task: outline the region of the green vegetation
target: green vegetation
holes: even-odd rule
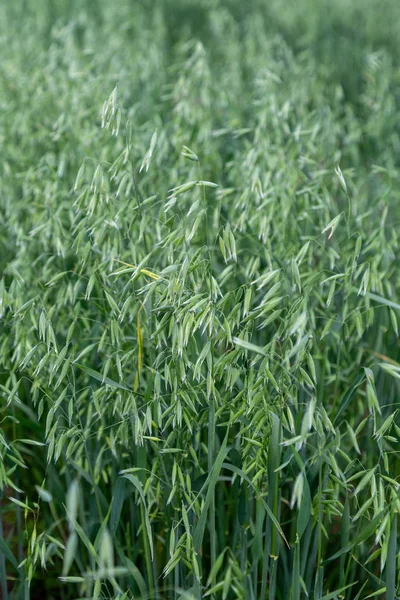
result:
[[[398,270],[400,207],[400,2],[371,0],[208,0],[118,1],[17,0],[0,5],[0,585],[3,600],[53,599],[322,600],[399,597],[397,515],[399,511],[400,281]]]

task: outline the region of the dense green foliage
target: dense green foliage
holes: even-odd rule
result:
[[[400,197],[400,4],[395,0],[290,0],[166,0],[162,2],[21,0],[0,5],[0,507],[0,582],[3,599],[47,598],[268,600],[395,598],[398,585],[399,438],[400,352],[398,338],[400,283],[398,272]]]

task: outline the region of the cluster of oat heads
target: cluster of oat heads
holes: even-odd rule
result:
[[[398,336],[400,289],[396,258],[398,254],[400,64],[388,34],[399,20],[398,7],[390,2],[385,20],[376,1],[367,1],[359,35],[348,29],[358,7],[344,0],[328,10],[307,0],[284,9],[281,2],[254,2],[254,10],[243,13],[240,2],[167,2],[154,8],[137,3],[57,4],[42,0],[36,8],[2,5],[0,88],[0,277],[0,581],[3,599],[27,600],[45,592],[54,598],[222,600],[396,598],[398,585],[399,435],[398,407],[400,367]],[[337,40],[351,48],[353,60],[345,67],[336,63]],[[322,40],[316,34],[323,27],[331,32]]]

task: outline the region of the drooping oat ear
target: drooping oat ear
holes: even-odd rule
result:
[[[341,213],[338,215],[328,223],[322,231],[321,233],[324,234],[324,232],[327,236],[328,241],[332,236],[336,229],[343,213]]]
[[[121,108],[118,102],[118,86],[115,86],[108,99],[103,104],[101,114],[101,127],[107,129],[111,129],[113,135],[117,136],[119,131],[121,120]]]
[[[150,146],[144,158],[143,159],[141,166],[139,170],[139,174],[145,168],[146,172],[147,172],[150,166],[153,153],[155,147],[157,142],[157,130],[155,130],[151,137]]]
[[[338,164],[335,168],[335,172],[339,180],[340,185],[342,189],[346,194],[347,192],[347,187],[345,179],[339,165]]]
[[[198,156],[196,155],[194,151],[187,147],[188,146],[183,145],[182,147],[183,149],[181,153],[182,155],[192,161],[198,162],[199,160]]]

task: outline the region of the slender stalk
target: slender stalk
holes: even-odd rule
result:
[[[5,555],[0,551],[0,576],[2,595],[3,600],[8,600],[8,589],[6,569],[5,559]],[[4,539],[3,536],[4,532],[3,528],[2,505],[3,492],[0,489],[0,539]]]
[[[393,512],[392,517],[390,533],[388,544],[388,550],[386,570],[386,600],[395,600],[396,596],[397,570],[396,568],[397,564],[397,553],[398,549],[397,540],[397,512]]]
[[[209,400],[208,427],[208,469],[210,473],[214,463],[215,451],[215,405],[214,394],[212,393]],[[210,543],[210,551],[211,565],[215,564],[217,553],[216,546],[217,542],[216,538],[215,515],[215,492],[211,499],[209,511],[209,521]],[[212,583],[214,586],[216,581],[214,576]]]
[[[141,504],[140,510],[141,518],[142,532],[143,544],[143,548],[145,556],[145,561],[148,581],[149,589],[150,593],[153,593],[154,587],[153,570],[151,557],[150,552],[149,540],[147,534],[145,523],[145,507]]]

